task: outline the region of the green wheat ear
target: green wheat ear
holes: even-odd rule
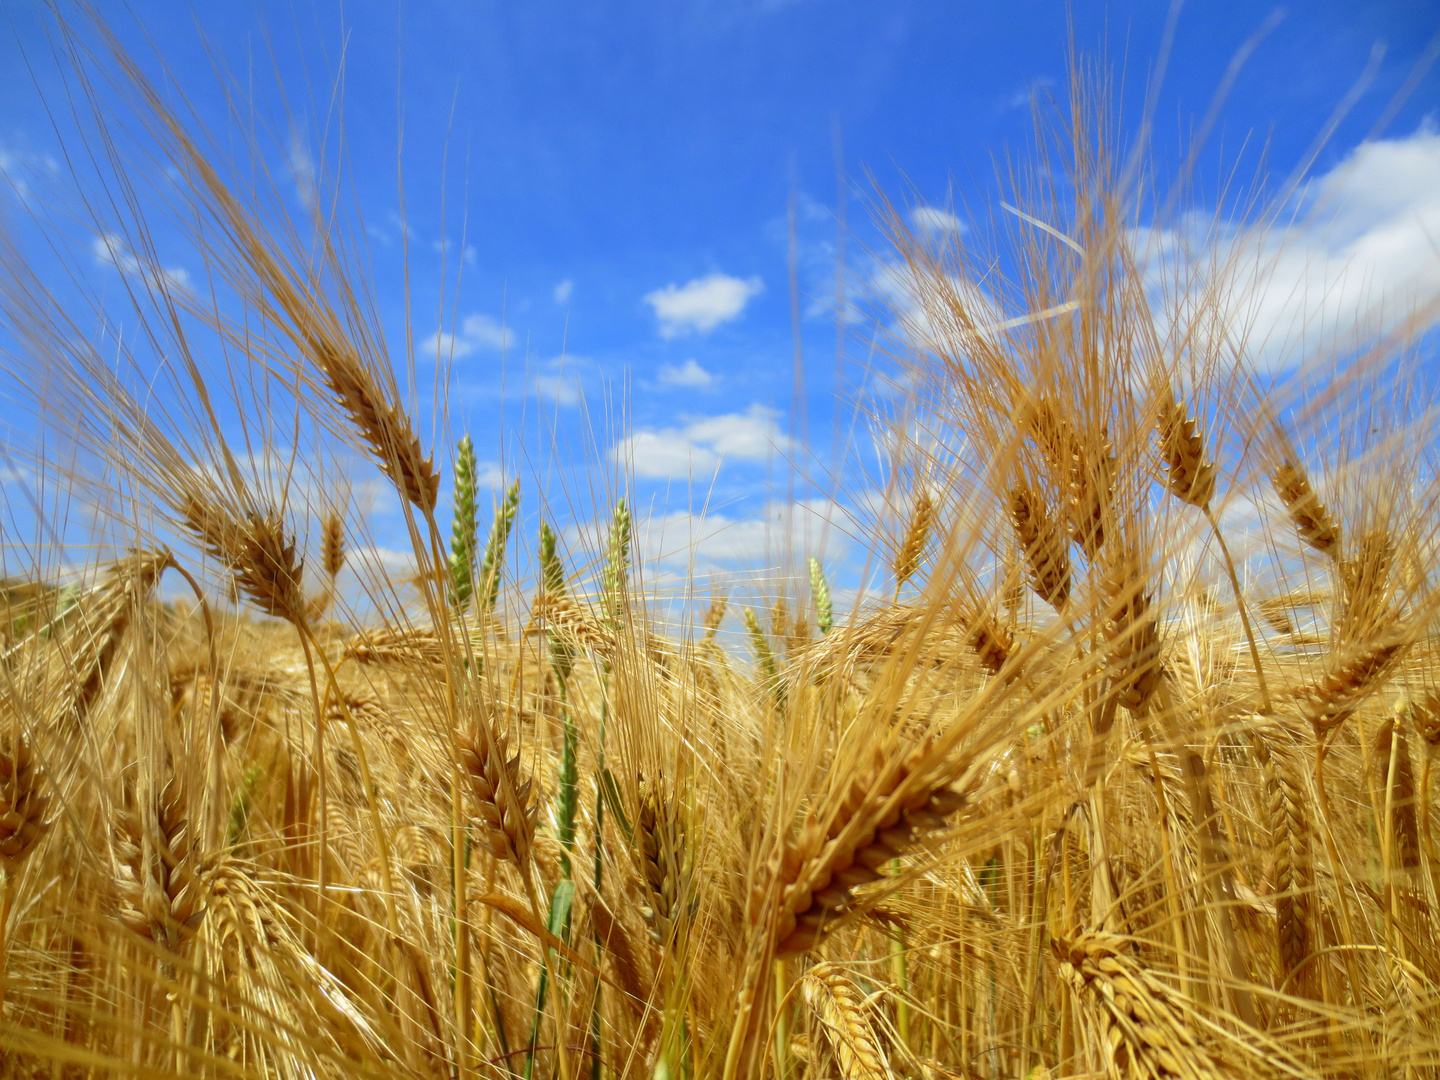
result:
[[[816,558],[810,557],[808,562],[810,585],[817,618],[817,625],[822,635],[828,635],[833,625],[833,608],[831,594],[820,563]]]
[[[616,505],[612,518],[603,585],[603,602],[606,615],[612,620],[617,618],[626,583],[632,528],[632,520],[626,502],[622,499]]]
[[[564,568],[557,550],[557,537],[547,522],[541,521],[539,537],[539,558],[541,591],[543,595],[554,598],[564,597],[566,591]],[[573,669],[575,649],[556,635],[550,634],[550,648],[553,668],[563,688]]]
[[[509,535],[514,523],[520,499],[520,482],[517,478],[511,485],[493,520],[480,573],[482,592],[479,599],[482,614],[487,614],[493,610],[498,598],[502,569]]]
[[[477,541],[477,498],[476,459],[472,441],[466,434],[458,442],[456,456],[450,570],[453,603],[457,609],[463,610],[473,596]]]

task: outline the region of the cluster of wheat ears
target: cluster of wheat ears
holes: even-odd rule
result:
[[[358,255],[323,196],[297,219],[251,157],[230,158],[100,32],[58,38],[97,126],[87,147],[112,199],[88,205],[114,247],[138,334],[92,333],[77,281],[63,302],[13,240],[5,247],[4,309],[53,435],[33,464],[84,498],[113,553],[74,586],[8,578],[0,669],[0,1076],[771,1078],[1402,1076],[1440,1075],[1440,869],[1429,789],[1440,728],[1440,660],[1434,652],[1436,481],[1425,459],[1426,387],[1403,366],[1424,310],[1312,379],[1258,380],[1232,304],[1245,241],[1189,225],[1157,262],[1136,225],[1137,159],[1117,157],[1094,76],[1077,75],[1075,111],[1052,126],[995,226],[999,255],[909,232],[900,214],[884,215],[907,296],[893,350],[891,528],[874,549],[887,583],[838,609],[818,560],[699,600],[694,630],[656,602],[626,499],[606,500],[602,539],[588,556],[544,503],[527,519],[516,484],[483,530],[475,446],[465,437],[443,468],[426,448],[375,318]],[[405,514],[414,567],[402,577],[367,559],[364,520],[314,464],[339,448],[368,456]],[[143,214],[163,213],[204,258],[206,286],[163,271]],[[117,150],[122,115],[165,187],[158,210]],[[169,416],[150,393],[169,378]]]

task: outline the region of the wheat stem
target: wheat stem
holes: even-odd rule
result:
[[[1259,713],[1269,715],[1273,709],[1266,678],[1261,661],[1257,644],[1241,589],[1235,565],[1216,518],[1208,504],[1203,509],[1221,551],[1228,578],[1234,595],[1256,675],[1260,699]]]

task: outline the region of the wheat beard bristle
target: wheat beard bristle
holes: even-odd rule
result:
[[[1336,553],[1340,535],[1339,526],[1317,495],[1303,470],[1290,460],[1283,460],[1275,470],[1272,477],[1275,488],[1302,540],[1316,550],[1331,555]]]
[[[854,903],[854,889],[882,878],[881,868],[900,857],[926,832],[946,827],[946,818],[966,804],[966,796],[943,785],[909,784],[909,791],[897,798],[910,775],[906,766],[891,770],[878,770],[852,784],[834,812],[827,830],[819,817],[812,817],[795,842],[785,845],[776,870],[781,890],[774,937],[777,956],[794,956],[811,950]]]
[[[1216,481],[1214,466],[1206,461],[1203,441],[1196,421],[1188,415],[1183,405],[1171,397],[1160,398],[1158,425],[1166,471],[1167,485],[1172,494],[1183,502],[1201,509],[1208,507],[1214,496]]]
[[[1042,497],[1023,479],[1011,492],[1011,512],[1015,530],[1030,569],[1031,584],[1039,596],[1058,610],[1068,602],[1071,585],[1071,566],[1066,544],[1048,514]]]
[[[1143,1078],[1177,1077],[1186,1080],[1214,1080],[1234,1073],[1224,1067],[1201,1045],[1169,989],[1129,953],[1122,938],[1098,932],[1082,931],[1069,940],[1058,936],[1053,943],[1061,980],[1070,986],[1082,1003],[1099,1011],[1105,1049],[1112,1076]]]
[[[530,800],[531,781],[520,782],[520,760],[518,755],[506,762],[504,742],[496,737],[483,740],[489,747],[482,750],[482,737],[459,736],[456,741],[459,760],[478,810],[485,846],[496,858],[511,862],[523,871],[528,869],[539,805]]]

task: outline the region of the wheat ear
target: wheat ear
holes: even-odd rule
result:
[[[452,599],[456,607],[463,610],[473,596],[477,554],[477,467],[475,451],[469,435],[464,435],[457,444],[453,498],[451,552],[449,559]]]
[[[1167,393],[1159,398],[1157,423],[1166,470],[1167,487],[1176,498],[1204,512],[1221,552],[1251,656],[1260,698],[1260,711],[1265,714],[1271,713],[1271,701],[1266,677],[1234,562],[1211,506],[1216,491],[1216,470],[1205,454],[1204,441],[1197,422],[1174,396]]]
[[[1281,461],[1272,474],[1273,485],[1301,539],[1315,550],[1334,557],[1338,552],[1340,526],[1320,500],[1303,468],[1290,459]]]
[[[1390,865],[1410,872],[1420,865],[1421,845],[1417,811],[1416,784],[1406,734],[1393,715],[1382,722],[1377,733],[1375,761],[1385,798],[1384,828],[1387,835],[1383,846],[1392,852]],[[1403,716],[1404,704],[1398,710]]]
[[[818,559],[811,557],[808,561],[808,570],[812,599],[816,613],[817,626],[822,635],[828,635],[833,627],[833,607],[831,593],[821,565]]]
[[[1301,714],[1315,729],[1318,737],[1345,721],[1371,692],[1377,688],[1402,653],[1406,643],[1402,637],[1392,634],[1331,653],[1323,676],[1302,694],[1300,701]]]
[[[651,924],[652,932],[662,944],[668,942],[677,922],[686,915],[689,904],[689,868],[687,864],[687,830],[681,809],[662,778],[645,777],[639,784],[639,803],[634,836],[643,879],[649,896],[647,919]]]
[[[1100,583],[1108,602],[1103,630],[1107,645],[1107,660],[1118,701],[1132,712],[1140,711],[1155,693],[1161,676],[1161,644],[1157,619],[1145,588],[1139,556],[1133,554],[1118,558]]]
[[[1171,493],[1183,502],[1200,509],[1208,508],[1213,498],[1216,485],[1215,468],[1206,458],[1203,439],[1199,431],[1197,421],[1189,415],[1185,407],[1170,394],[1165,394],[1158,399],[1157,424],[1166,472],[1166,484]]]
[[[530,799],[531,781],[520,782],[520,756],[506,760],[503,739],[479,730],[474,737],[461,736],[456,739],[459,761],[478,811],[483,843],[496,858],[513,863],[527,875],[539,806]]]
[[[1071,586],[1071,565],[1066,541],[1049,515],[1042,496],[1023,477],[1010,492],[1010,507],[1013,525],[1030,572],[1031,585],[1039,596],[1058,610],[1063,609],[1068,602]]]
[[[746,627],[757,668],[766,684],[772,686],[778,681],[778,667],[775,655],[765,631],[753,609],[746,607],[743,612],[743,620]]]
[[[1056,938],[1053,946],[1059,961],[1059,978],[1072,988],[1081,1002],[1098,1012],[1110,1074],[1128,1080],[1160,1080],[1169,1076],[1189,1080],[1215,1080],[1233,1074],[1215,1059],[1200,1042],[1176,995],[1128,952],[1123,939],[1101,932],[1081,932],[1071,938]]]
[[[1070,474],[1071,520],[1071,537],[1092,562],[1099,556],[1106,539],[1105,520],[1114,496],[1114,458],[1108,438],[1102,433],[1094,442],[1093,449],[1089,451],[1077,439],[1073,448],[1073,461]]]
[[[926,833],[947,826],[946,818],[965,805],[966,796],[911,769],[911,763],[876,768],[854,781],[832,804],[826,816],[812,816],[796,840],[783,846],[776,872],[780,903],[775,926],[776,956],[785,957],[812,950],[842,917],[849,913],[855,900],[854,889],[880,879],[882,868],[899,858]]]
[[[713,595],[708,606],[703,622],[704,635],[703,640],[707,642],[713,642],[726,613],[728,608],[728,598],[722,591]]]
[[[344,513],[333,508],[325,517],[322,538],[322,566],[332,590],[338,577],[344,566],[347,555],[344,520]]]
[[[1276,938],[1282,981],[1293,992],[1312,999],[1319,998],[1318,967],[1308,962],[1315,945],[1313,831],[1308,810],[1308,799],[1296,758],[1279,738],[1271,740],[1267,731],[1261,730],[1252,734],[1252,744],[1260,761],[1265,784],[1265,806],[1272,861],[1273,900],[1276,912]]]
[[[919,570],[924,559],[935,517],[935,507],[929,491],[922,488],[913,503],[905,534],[897,550],[893,570],[897,598],[901,589]]]
[[[9,875],[15,873],[50,826],[44,817],[50,801],[45,788],[44,772],[35,761],[29,745],[23,740],[18,739],[6,745],[0,745],[0,867]]]
[[[508,540],[517,515],[520,498],[520,483],[518,479],[512,483],[501,503],[496,509],[480,569],[480,582],[479,603],[481,612],[487,614],[494,610],[498,597]]]
[[[822,1024],[843,1080],[893,1080],[893,1075],[863,1006],[863,996],[853,981],[827,963],[810,968],[803,980],[804,997]]]
[[[43,771],[38,767],[26,742],[19,737],[0,744],[0,880],[0,941],[0,1016],[4,1010],[10,918],[15,896],[16,876],[21,866],[51,825],[45,819],[49,798],[45,790]]]
[[[236,588],[264,613],[297,624],[305,622],[306,608],[301,585],[304,563],[297,558],[295,541],[288,534],[278,514],[250,511],[240,517],[216,502],[208,502],[193,492],[182,497],[179,507],[184,523],[204,548],[230,571]]]
[[[965,620],[967,628],[967,642],[983,667],[992,674],[999,674],[1008,660],[1015,646],[1014,637],[999,621],[991,611],[981,608]]]
[[[194,936],[205,913],[199,836],[188,817],[187,801],[179,778],[172,777],[159,793],[147,799],[142,796],[134,809],[119,814],[115,847],[119,871],[116,885],[120,903],[118,918],[134,932],[165,946],[171,952],[177,952],[182,942]]]

